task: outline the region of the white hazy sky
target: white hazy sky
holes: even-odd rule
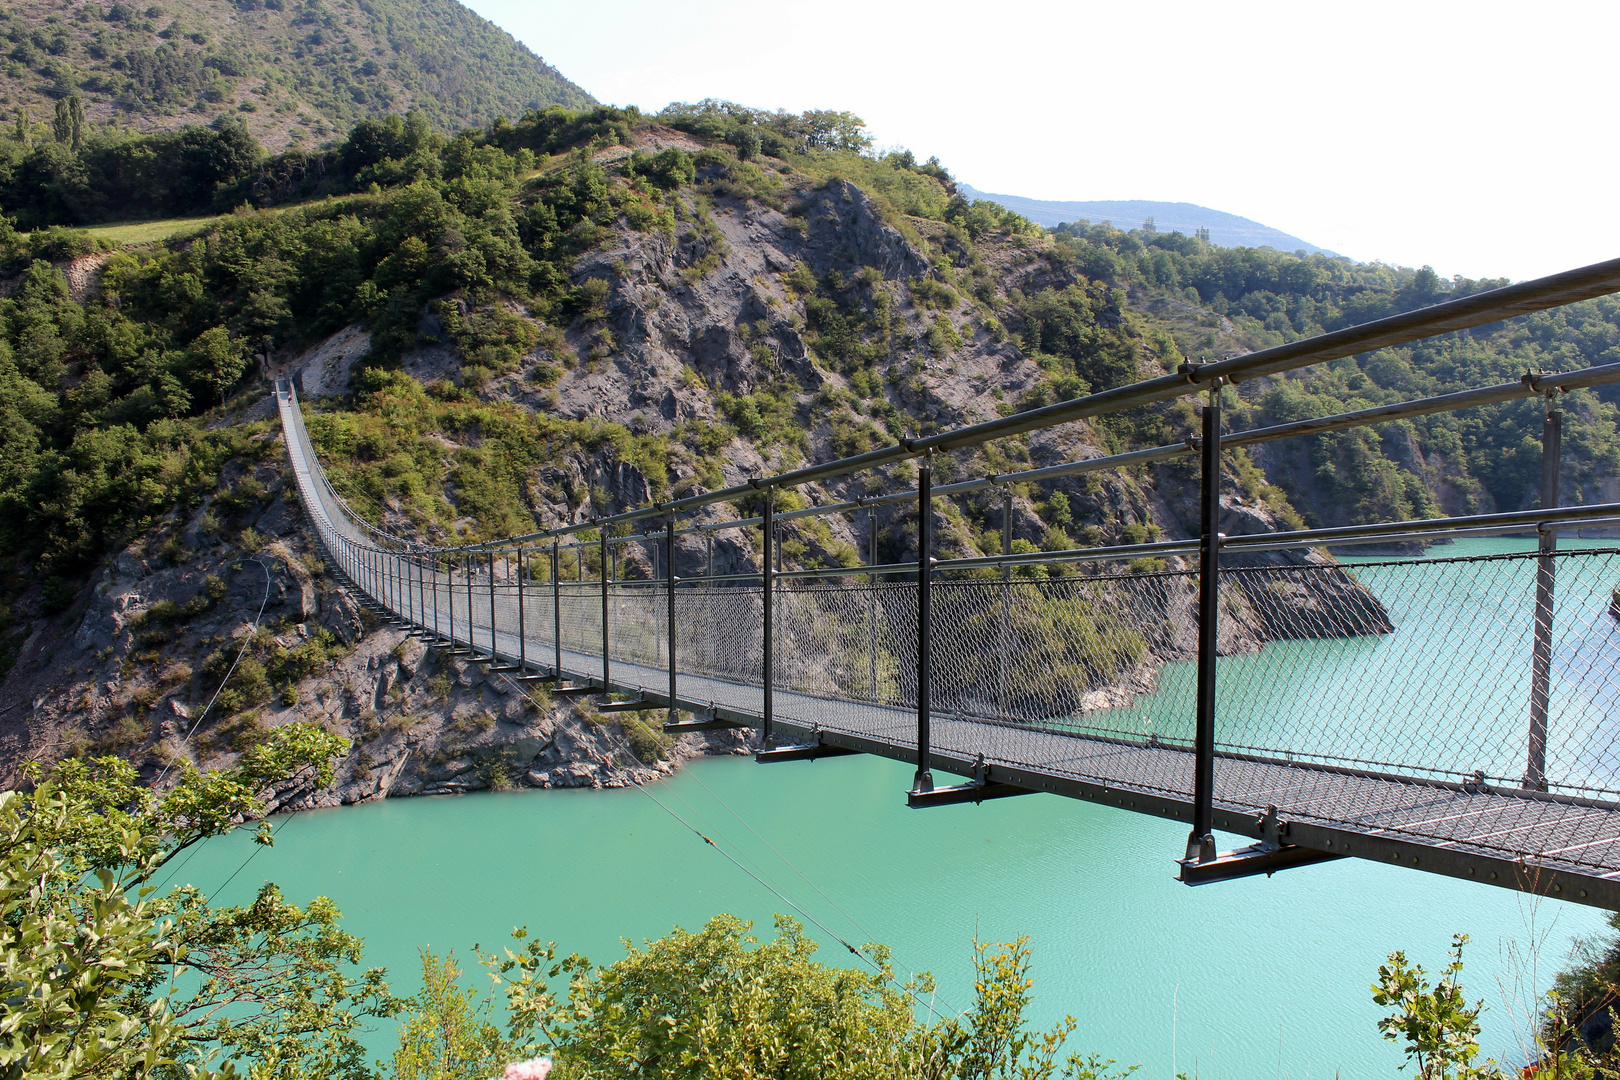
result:
[[[1433,266],[1443,275],[1532,277],[1620,255],[1615,79],[1620,3],[1474,2],[1188,3],[1160,0],[1115,3],[1008,0],[971,4],[777,0],[470,0],[470,7],[505,28],[600,100],[655,111],[672,101],[717,97],[769,109],[845,108],[864,118],[877,142],[938,156],[958,178],[982,190],[1061,200],[1142,199],[1191,202],[1242,215],[1359,259]]]

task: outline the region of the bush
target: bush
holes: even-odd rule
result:
[[[651,764],[662,759],[673,742],[661,731],[654,728],[638,714],[624,716],[622,722],[623,728],[635,756],[645,764]]]

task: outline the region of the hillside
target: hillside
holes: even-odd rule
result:
[[[21,114],[31,121],[34,140],[49,140],[57,103],[77,94],[83,100],[85,138],[102,129],[167,130],[226,117],[240,118],[254,137],[268,147],[314,145],[347,131],[358,118],[415,109],[441,130],[450,131],[552,105],[578,108],[594,103],[592,98],[498,27],[453,0],[166,0],[159,4],[81,0],[16,0],[0,7],[0,116],[11,130]]]
[[[1038,200],[1021,196],[985,193],[962,183],[959,188],[966,197],[993,201],[1043,226],[1050,227],[1084,220],[1093,223],[1107,222],[1123,230],[1141,229],[1151,221],[1153,229],[1195,236],[1206,229],[1209,242],[1222,247],[1271,247],[1280,251],[1330,255],[1334,253],[1292,235],[1240,216],[1186,202],[1163,202],[1140,200],[1066,201]]]
[[[360,617],[308,545],[260,373],[294,371],[311,403],[310,433],[345,496],[364,514],[438,544],[505,536],[645,503],[1147,377],[1195,356],[1235,354],[1491,285],[1272,250],[1219,248],[1195,237],[1093,226],[1048,232],[993,204],[963,200],[940,165],[900,153],[871,157],[858,119],[842,113],[766,114],[710,102],[646,117],[629,110],[541,113],[446,140],[403,122],[366,122],[322,156],[321,199],[264,212],[245,207],[172,244],[109,251],[64,228],[0,236],[0,548],[12,560],[0,620],[0,762],[104,748],[143,763],[225,761],[292,717],[321,721],[355,740],[329,801],[505,784],[616,783],[700,747],[671,745],[634,716],[608,721],[586,704],[529,702],[455,658],[437,656]],[[1250,533],[1305,519],[1331,524],[1446,510],[1520,506],[1533,497],[1534,401],[1309,440],[1272,459],[1231,454],[1222,529]],[[1231,405],[1234,428],[1428,393],[1523,371],[1612,360],[1620,335],[1620,307],[1607,300],[1243,386]],[[1181,464],[1023,485],[1013,493],[1015,551],[1191,535],[1196,515],[1192,466]],[[1185,401],[940,457],[941,481],[1179,440],[1196,423]],[[1568,490],[1590,501],[1620,466],[1614,404],[1584,390],[1569,396]],[[782,543],[789,567],[853,562],[865,519],[795,521]],[[942,555],[1000,550],[1001,497],[986,493],[953,502],[938,530]],[[818,502],[912,481],[907,464],[804,488],[789,498]],[[915,558],[913,510],[891,506],[878,515],[880,559]],[[755,542],[736,534],[715,545],[717,570],[758,565]],[[1111,683],[1153,676],[1140,654],[1105,657]],[[244,658],[213,711],[202,711],[239,651]]]

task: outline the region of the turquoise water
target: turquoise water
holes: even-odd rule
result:
[[[1276,876],[1190,889],[1172,880],[1184,826],[1046,795],[922,811],[903,806],[911,767],[876,759],[852,757],[764,767],[745,758],[701,760],[649,791],[842,938],[891,944],[898,967],[930,970],[939,978],[939,1010],[964,1008],[971,994],[971,939],[1032,939],[1036,1021],[1048,1023],[1070,1012],[1081,1021],[1070,1046],[1144,1066],[1138,1077],[1363,1077],[1395,1075],[1403,1055],[1378,1036],[1369,986],[1387,952],[1399,948],[1432,969],[1441,964],[1452,932],[1471,934],[1464,985],[1487,1003],[1484,1048],[1505,1061],[1519,1058],[1528,1035],[1527,1002],[1564,960],[1573,938],[1602,929],[1599,911],[1355,860],[1295,870]],[[388,966],[397,991],[415,989],[418,948],[446,951],[498,944],[518,924],[602,964],[622,956],[621,936],[640,940],[729,911],[754,920],[763,934],[786,903],[697,837],[640,790],[535,791],[393,801],[282,818],[275,848],[257,853],[245,833],[207,844],[184,866],[182,875],[224,903],[244,901],[267,879],[279,883],[291,901],[327,894],[343,909],[345,926],[367,941],[367,963]],[[831,963],[851,959],[824,931],[813,929]],[[379,1056],[393,1045],[390,1029],[369,1037]]]

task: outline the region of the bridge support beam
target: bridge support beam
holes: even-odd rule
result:
[[[1195,749],[1193,824],[1182,864],[1207,863],[1216,858],[1213,825],[1216,669],[1218,656],[1220,514],[1221,446],[1221,416],[1219,398],[1221,380],[1216,380],[1203,413],[1201,487],[1200,593]]]
[[[932,550],[932,474],[930,457],[924,456],[919,471],[918,574],[917,685],[916,690],[917,712],[917,766],[912,791],[913,795],[931,792],[934,786],[930,765],[931,751],[931,664],[932,657],[931,580],[933,567]]]
[[[1547,791],[1545,766],[1552,657],[1554,606],[1556,530],[1543,526],[1539,531],[1539,549],[1534,612],[1531,697],[1527,760],[1524,787],[1536,791]],[[1554,394],[1547,394],[1542,446],[1541,504],[1543,509],[1556,509],[1560,502],[1559,479],[1561,460],[1562,411],[1554,408]]]

